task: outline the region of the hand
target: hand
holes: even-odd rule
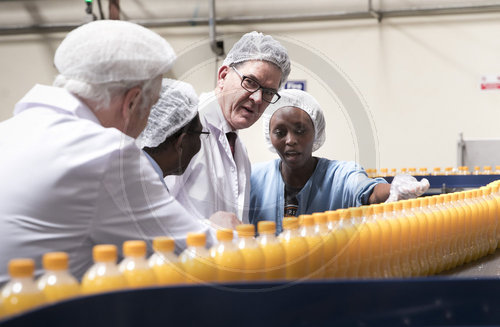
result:
[[[415,177],[407,174],[400,174],[395,176],[391,184],[390,194],[386,202],[391,202],[413,198],[415,198],[423,194],[427,191],[430,186],[428,180],[424,178],[420,181],[417,181]]]
[[[227,212],[221,211],[219,211],[215,213],[209,218],[209,221],[214,229],[229,228],[235,230],[236,226],[241,224],[241,222],[234,213]]]

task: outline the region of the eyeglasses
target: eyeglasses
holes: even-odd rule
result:
[[[195,135],[199,135],[201,138],[201,135],[205,135],[205,136],[207,139],[209,134],[210,136],[210,132],[208,131],[197,131],[189,130],[185,132],[186,134]]]
[[[273,104],[277,102],[280,98],[280,96],[276,90],[262,87],[258,82],[251,78],[242,74],[233,66],[230,67],[239,75],[242,80],[241,83],[241,87],[247,91],[253,93],[257,92],[258,90],[262,89],[262,99],[267,102]]]

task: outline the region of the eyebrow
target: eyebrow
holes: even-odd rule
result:
[[[270,87],[266,87],[262,85],[262,83],[256,76],[252,74],[248,74],[248,75],[243,74],[244,76],[248,76],[247,77],[252,79],[259,83],[262,87],[262,88],[275,91],[276,92],[278,92],[278,90],[274,88]]]

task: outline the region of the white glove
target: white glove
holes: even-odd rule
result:
[[[415,198],[425,193],[429,189],[430,185],[427,179],[423,178],[421,181],[417,181],[416,178],[408,174],[400,174],[395,176],[391,184],[390,193],[388,198],[385,202],[391,202],[413,198]]]

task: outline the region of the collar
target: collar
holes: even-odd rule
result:
[[[14,111],[14,116],[24,111],[29,110],[35,107],[46,107],[66,112],[80,118],[89,120],[101,125],[101,124],[95,115],[86,105],[73,95],[66,90],[58,87],[36,84],[16,105]]]
[[[238,130],[233,130],[223,115],[222,110],[219,104],[218,99],[214,91],[206,93],[202,93],[199,98],[200,108],[199,112],[205,117],[207,123],[213,127],[219,130],[225,134],[229,132],[234,132],[238,135]]]

